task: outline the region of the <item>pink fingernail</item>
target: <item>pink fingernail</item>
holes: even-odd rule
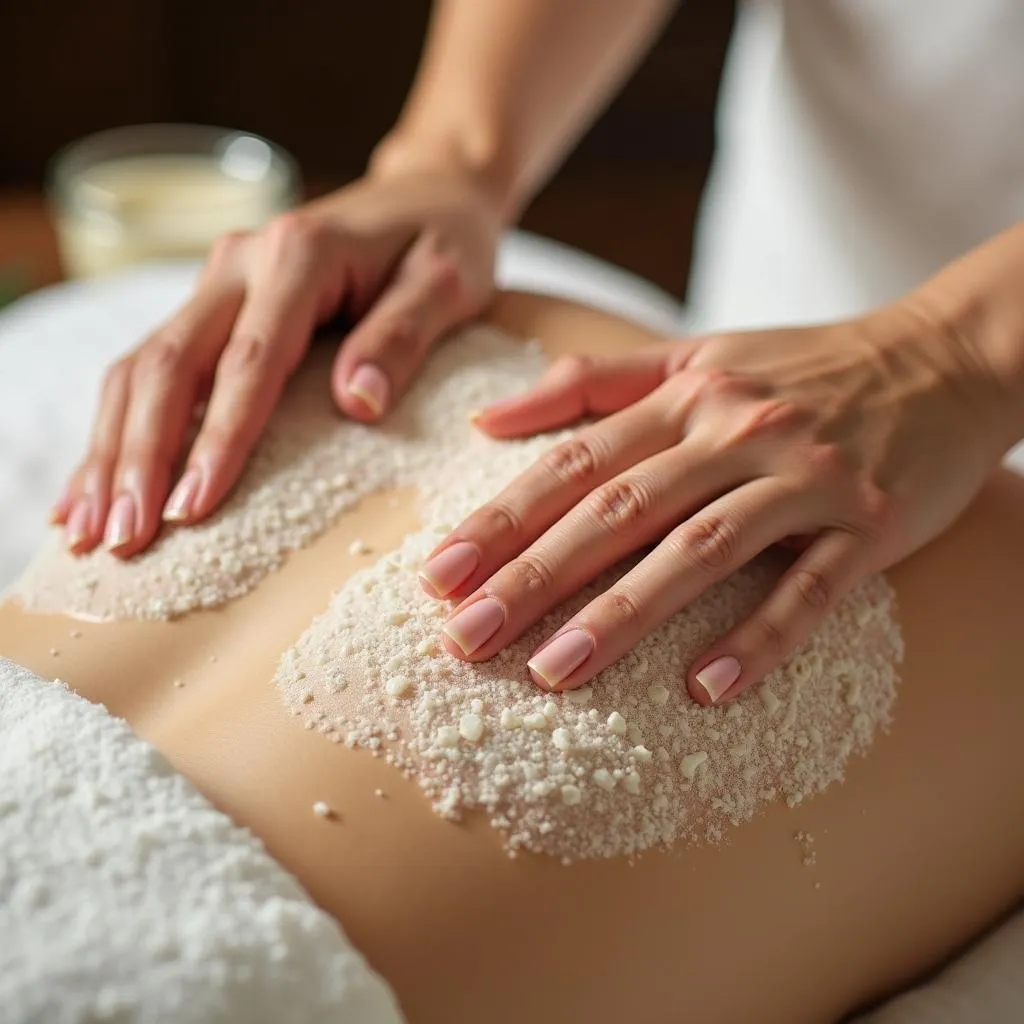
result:
[[[578,628],[573,628],[559,635],[530,659],[527,665],[536,683],[551,689],[562,682],[590,657],[594,649],[594,641],[588,633]]]
[[[419,575],[433,590],[437,596],[444,597],[466,580],[480,563],[480,554],[475,544],[467,541],[458,541],[424,563],[419,570]]]
[[[90,503],[86,500],[79,500],[73,507],[68,517],[66,525],[66,535],[68,547],[73,549],[85,540],[91,528],[91,510]]]
[[[131,495],[122,494],[116,500],[111,508],[107,522],[104,540],[106,546],[110,549],[115,549],[123,546],[131,540],[134,534],[135,526],[135,503]]]
[[[474,653],[497,632],[504,622],[504,612],[499,602],[493,598],[485,597],[459,612],[444,625],[443,630],[467,655]]]
[[[386,409],[391,389],[391,384],[386,374],[377,366],[371,363],[364,363],[359,365],[353,373],[348,384],[348,392],[363,401],[376,416],[380,416]]]
[[[724,656],[713,661],[696,674],[695,681],[705,690],[713,704],[717,702],[736,681],[741,673],[741,666],[739,661],[731,656]]]
[[[187,519],[191,514],[193,505],[201,483],[201,474],[194,466],[185,472],[172,492],[165,506],[163,513],[164,520],[170,522],[179,522]]]

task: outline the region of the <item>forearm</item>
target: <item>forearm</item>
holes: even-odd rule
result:
[[[950,264],[919,288],[912,298],[920,299],[973,364],[990,377],[993,388],[993,410],[998,420],[999,440],[1008,447],[1024,438],[1024,222],[1020,222]]]
[[[479,177],[495,194],[508,220],[515,219],[654,41],[674,3],[666,0],[437,0],[422,61],[412,90],[397,125],[375,152],[371,167],[381,169],[436,162],[453,163]]]

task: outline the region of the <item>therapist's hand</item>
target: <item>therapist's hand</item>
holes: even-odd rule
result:
[[[464,598],[444,627],[448,652],[472,662],[489,658],[605,569],[636,550],[652,547],[640,563],[547,638],[527,662],[537,685],[556,690],[575,688],[629,651],[640,638],[769,546],[788,539],[800,554],[758,609],[705,651],[679,680],[702,705],[730,699],[780,664],[864,575],[891,566],[941,532],[968,504],[1003,450],[1008,396],[986,367],[918,309],[905,305],[857,321],[823,328],[742,333],[658,345],[615,359],[568,358],[555,363],[531,393],[486,408],[477,425],[496,438],[519,436],[568,424],[585,416],[607,416],[559,445],[446,537],[423,567],[424,588],[436,596]]]
[[[260,232],[226,236],[215,246],[193,295],[183,309],[107,372],[88,452],[53,511],[52,521],[65,524],[68,545],[82,553],[104,541],[117,555],[132,556],[154,540],[162,518],[181,523],[194,523],[213,512],[235,484],[290,375],[301,362],[316,327],[342,311],[359,321],[337,354],[330,383],[338,405],[345,414],[368,423],[384,417],[410,383],[433,343],[448,330],[481,311],[492,293],[495,249],[502,221],[498,204],[471,178],[445,169],[410,169],[371,174],[334,194],[276,219]],[[199,402],[207,402],[200,429],[182,467],[187,432]]]

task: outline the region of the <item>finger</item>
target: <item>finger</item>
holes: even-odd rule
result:
[[[346,414],[363,421],[376,421],[386,414],[408,387],[437,338],[471,313],[462,271],[452,256],[439,248],[431,237],[423,236],[416,241],[403,259],[396,276],[342,345],[332,373],[332,383],[336,401]]]
[[[463,627],[461,606],[445,626],[450,653],[472,655],[475,660],[491,656],[598,574],[632,552],[657,540],[684,517],[736,484],[737,465],[724,458],[709,459],[706,452],[695,446],[684,446],[671,452],[664,452],[618,476],[589,495],[521,555],[499,569],[465,605],[471,609],[481,595],[503,611],[500,627],[487,637]]]
[[[101,540],[109,506],[111,483],[119,449],[122,430],[128,399],[133,356],[127,356],[110,367],[105,375],[86,455],[73,476],[68,489],[68,513],[65,525],[65,539],[70,550],[78,555],[92,550]]]
[[[263,262],[251,280],[248,293],[229,340],[216,367],[214,384],[200,430],[189,454],[187,464],[166,506],[164,517],[174,522],[195,522],[211,513],[223,500],[238,479],[252,449],[275,408],[285,384],[300,363],[315,328],[318,283],[308,260],[275,258]]]
[[[172,320],[142,345],[134,360],[130,391],[122,434],[106,541],[112,551],[126,558],[145,548],[156,537],[174,466],[179,457],[199,392],[212,373],[239,311],[244,293],[240,282],[228,281],[199,292]]]
[[[527,393],[491,404],[473,415],[473,424],[493,437],[519,437],[541,432],[574,423],[587,416],[610,414],[634,403],[657,388],[667,377],[670,347],[663,343],[621,356],[606,358],[586,356],[567,356],[555,361]]]
[[[676,528],[641,562],[565,624],[552,639],[540,647],[527,663],[534,681],[546,688],[560,690],[575,688],[628,652],[641,638],[784,535],[806,528],[806,520],[814,511],[808,508],[807,495],[789,491],[776,478],[762,478],[743,485],[708,505]]]
[[[838,530],[824,534],[809,547],[783,576],[768,596],[750,616],[717,642],[697,660],[690,672],[688,687],[694,698],[703,704],[719,703],[734,698],[781,664],[811,633],[823,619],[866,573],[866,540]]]
[[[659,452],[677,444],[680,426],[666,412],[665,404],[653,399],[636,403],[558,444],[486,504],[474,512],[437,546],[420,569],[420,578],[427,592],[436,597],[468,594],[510,559],[516,557],[592,491]]]

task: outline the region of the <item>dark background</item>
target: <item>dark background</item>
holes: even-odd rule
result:
[[[22,0],[0,0],[0,260],[20,259],[24,275],[36,285],[58,274],[39,196],[47,160],[59,146],[91,132],[118,125],[150,121],[205,122],[255,131],[281,144],[297,157],[312,193],[327,190],[359,174],[373,145],[393,123],[413,76],[430,7],[428,0],[266,0]],[[712,150],[714,100],[734,6],[733,0],[693,0],[680,6],[662,38],[636,75],[526,214],[525,227],[573,244],[635,271],[681,296],[685,286],[694,213]]]

